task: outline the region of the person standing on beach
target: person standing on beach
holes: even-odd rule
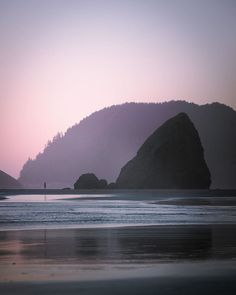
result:
[[[44,181],[44,190],[46,190],[47,186],[46,181]],[[46,193],[45,191],[44,197],[44,201],[47,201],[47,198]]]

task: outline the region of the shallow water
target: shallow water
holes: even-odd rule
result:
[[[197,224],[236,224],[236,197],[215,197],[203,196],[200,192],[191,197],[191,203],[188,193],[184,194],[177,193],[167,197],[160,193],[141,193],[104,195],[25,195],[11,196],[7,199],[0,202],[0,230],[42,228],[74,228],[109,227],[143,225],[174,225]]]

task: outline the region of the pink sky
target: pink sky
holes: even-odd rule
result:
[[[91,113],[106,106],[130,101],[143,102],[156,102],[175,99],[182,99],[202,104],[217,101],[230,105],[236,109],[236,39],[236,4],[232,1],[180,1],[177,7],[174,1],[52,1],[33,2],[21,0],[17,1],[1,1],[0,6],[0,36],[2,40],[0,78],[0,107],[1,123],[0,128],[1,140],[0,169],[16,177],[28,157],[33,158],[57,132],[64,132],[69,127]]]

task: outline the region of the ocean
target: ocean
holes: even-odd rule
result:
[[[99,194],[79,195],[22,195],[10,196],[0,202],[0,230],[28,229],[61,228],[82,228],[105,227],[137,226],[156,225],[175,225],[220,224],[236,224],[236,199],[233,194],[230,196],[211,196],[207,191],[203,192],[201,191],[193,193],[187,192],[176,192],[166,195],[166,192],[159,191],[155,192],[143,192],[122,193],[118,193],[103,195]]]

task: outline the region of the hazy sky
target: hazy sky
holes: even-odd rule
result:
[[[1,137],[0,152],[0,169],[17,177],[23,164],[29,157],[33,158],[58,131],[64,132],[69,127],[94,111],[109,105],[122,103],[128,101],[156,102],[174,99],[184,99],[201,104],[216,101],[230,105],[236,109],[236,0],[190,0],[136,1],[64,0],[0,0],[0,133]]]

